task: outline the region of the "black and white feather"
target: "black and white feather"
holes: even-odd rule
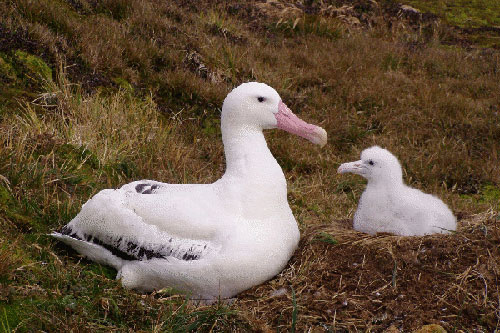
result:
[[[135,189],[137,193],[144,194],[150,194],[157,193],[161,186],[161,185],[154,183],[149,183],[141,182],[135,186]]]
[[[140,260],[149,260],[155,258],[162,259],[175,258],[181,260],[198,260],[213,250],[212,246],[207,242],[203,242],[194,240],[178,239],[172,237],[168,238],[168,242],[163,244],[141,243],[138,239],[131,237],[124,238],[120,236],[116,237],[104,236],[98,237],[90,234],[75,230],[70,225],[65,225],[58,234],[64,236],[68,236],[76,240],[91,243],[102,247],[110,252],[115,256],[124,260]]]

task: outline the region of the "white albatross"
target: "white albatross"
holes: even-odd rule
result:
[[[233,89],[224,100],[221,117],[222,136],[226,158],[226,170],[222,178],[211,184],[170,184],[147,180],[133,182],[116,189],[102,190],[82,206],[80,213],[57,233],[51,234],[91,260],[114,267],[118,272],[117,276],[125,287],[145,292],[167,287],[190,294],[192,298],[204,299],[227,298],[273,277],[283,269],[296,248],[299,240],[298,226],[287,201],[287,184],[281,168],[268,148],[263,133],[264,129],[279,128],[303,137],[319,145],[326,144],[327,134],[322,128],[306,123],[293,114],[274,89],[263,83],[250,82]]]
[[[363,150],[361,160],[340,165],[338,173],[352,173],[360,175],[368,180],[366,190],[362,193],[354,219],[353,228],[358,231],[373,234],[380,232],[386,232],[404,236],[415,236],[439,233],[448,233],[456,229],[456,218],[446,204],[436,197],[405,185],[402,178],[402,169],[397,158],[387,150],[376,146]]]

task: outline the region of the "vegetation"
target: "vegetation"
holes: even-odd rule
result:
[[[439,323],[449,330],[472,328],[492,331],[498,328],[498,292],[490,283],[498,280],[498,221],[500,174],[500,56],[493,26],[499,26],[497,2],[467,2],[472,10],[460,11],[445,1],[402,1],[442,17],[404,15],[399,5],[391,1],[283,1],[271,2],[84,0],[10,0],[0,2],[0,265],[0,331],[247,331],[364,329],[383,330],[393,324],[407,332],[442,315],[430,305],[446,301],[451,316]],[[176,183],[211,182],[222,176],[224,156],[219,127],[219,114],[223,99],[232,87],[249,80],[263,81],[276,88],[287,105],[303,118],[326,128],[330,142],[322,150],[284,132],[266,132],[269,145],[287,177],[290,204],[304,236],[296,256],[280,276],[239,296],[233,305],[198,306],[166,291],[143,295],[123,289],[115,279],[115,271],[80,258],[75,252],[45,236],[74,218],[83,203],[100,190],[144,178]],[[441,252],[440,238],[419,239],[416,243],[382,236],[366,239],[355,233],[346,235],[345,225],[352,216],[365,183],[359,177],[335,175],[339,163],[357,158],[361,150],[375,144],[388,148],[403,162],[406,183],[442,197],[462,219],[459,230]],[[362,252],[375,263],[362,276],[387,277],[382,274],[387,257],[391,278],[395,269],[398,289],[409,285],[418,267],[409,259],[422,241],[433,255],[447,257],[455,269],[437,265],[430,256],[419,257],[426,270],[454,287],[454,294],[440,295],[441,302],[429,294],[428,309],[434,317],[399,323],[388,309],[386,317],[365,316],[361,309],[342,305],[357,300],[344,293],[371,293],[370,281],[354,279],[360,271],[349,260],[361,260]],[[404,257],[384,255],[404,243]],[[333,282],[340,287],[335,295],[325,291]],[[270,297],[271,290],[289,290],[281,297]],[[312,306],[312,298],[335,307]],[[481,28],[472,35],[463,30],[468,27]],[[465,262],[454,262],[451,257],[463,255]],[[392,289],[386,299],[400,295]],[[471,248],[459,247],[466,238]],[[477,37],[484,31],[488,42]],[[327,266],[321,258],[330,258]]]
[[[489,47],[500,48],[500,2],[493,0],[449,0],[431,1],[409,0],[404,2],[406,2],[426,13],[432,13],[437,15],[442,18],[445,22],[455,27],[456,32],[453,38],[455,41],[465,45],[475,44],[484,47]]]
[[[500,3],[493,0],[474,0],[470,1],[460,0],[428,1],[410,0],[406,2],[415,6],[424,11],[442,15],[448,23],[463,27],[500,27]]]

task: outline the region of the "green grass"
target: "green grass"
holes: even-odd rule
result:
[[[442,18],[447,24],[466,29],[464,36],[460,38],[466,43],[470,43],[484,47],[493,47],[498,49],[500,46],[500,3],[496,0],[434,0],[430,1],[414,0],[408,0],[402,2],[417,8],[423,12],[427,12],[432,13]],[[490,28],[496,29],[488,32]]]
[[[52,70],[43,60],[36,56],[32,55],[18,49],[14,54],[16,59],[27,71],[27,73],[23,75],[27,77],[32,81],[37,82],[41,80],[46,81],[52,80]]]
[[[433,13],[444,17],[447,23],[462,27],[486,27],[493,26],[500,27],[500,3],[495,0],[433,0],[429,1],[413,0],[407,0],[403,3],[407,3],[423,11]]]
[[[393,151],[404,165],[406,182],[443,198],[454,211],[477,213],[498,206],[500,179],[500,129],[498,125],[500,67],[498,53],[488,53],[441,45],[439,40],[428,40],[419,29],[386,29],[384,24],[355,30],[333,17],[285,2],[282,9],[265,2],[258,7],[241,0],[231,4],[208,4],[206,12],[189,2],[46,0],[21,2],[0,2],[0,255],[0,326],[3,331],[135,330],[140,331],[246,331],[277,326],[268,317],[261,319],[241,310],[240,305],[197,307],[180,297],[159,293],[145,296],[121,288],[112,269],[83,260],[75,252],[46,236],[72,219],[89,198],[103,188],[114,188],[136,179],[156,179],[172,183],[210,183],[219,178],[224,169],[219,116],[223,99],[233,86],[248,80],[264,81],[277,89],[285,103],[304,119],[326,128],[330,143],[322,150],[286,133],[267,131],[268,145],[287,176],[290,205],[303,233],[315,225],[351,218],[365,183],[360,177],[338,176],[335,171],[340,163],[357,159],[361,150],[376,143]],[[464,26],[497,25],[497,17],[486,13],[496,9],[494,1],[481,7],[472,1],[467,12],[474,20],[461,19]],[[302,332],[311,318],[301,316],[293,290],[291,323],[285,328]],[[315,239],[330,245],[338,244],[334,233],[319,233]],[[186,58],[195,51],[207,72],[200,72]],[[449,15],[461,16],[457,8],[433,7],[428,1],[429,10],[450,10]],[[363,13],[379,20],[378,14],[367,10]]]
[[[338,244],[338,242],[333,236],[329,234],[324,232],[320,232],[313,240],[323,242],[332,245]]]
[[[486,184],[488,185],[484,185],[481,191],[481,201],[489,203],[498,209],[500,209],[500,188],[497,186],[490,184]]]

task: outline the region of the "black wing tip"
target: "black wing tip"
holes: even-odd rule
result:
[[[74,232],[73,231],[71,227],[67,225],[66,225],[62,227],[59,233],[62,235],[68,236],[74,238],[78,240],[84,240]]]
[[[60,235],[68,236],[77,240],[95,244],[96,245],[100,246],[109,251],[115,256],[124,260],[133,261],[138,261],[154,259],[167,259],[167,257],[171,256],[173,251],[171,247],[166,249],[170,251],[163,252],[157,251],[141,246],[136,243],[131,241],[127,241],[126,246],[126,250],[122,250],[123,247],[121,243],[125,241],[122,237],[120,237],[114,241],[115,245],[111,245],[92,235],[83,233],[79,235],[68,225],[64,225],[59,232]],[[196,260],[200,259],[200,253],[194,253],[193,248],[190,248],[187,252],[176,258],[187,261]],[[170,238],[169,243],[172,243],[172,238]],[[207,248],[206,243],[203,249]]]
[[[70,226],[66,225],[61,228],[59,234],[63,235],[68,236],[77,240],[95,244],[102,247],[111,252],[115,256],[125,260],[134,261],[141,261],[145,259],[148,260],[155,258],[161,259],[165,259],[167,257],[162,254],[146,248],[140,246],[134,243],[129,241],[127,244],[127,251],[132,252],[138,248],[137,255],[130,254],[116,247],[106,243],[96,237],[89,234],[83,234],[83,238],[78,235]],[[122,236],[116,240],[117,245],[121,243],[123,239]]]
[[[140,183],[135,186],[135,188],[136,192],[140,194],[151,194],[161,186],[157,184],[147,183]]]
[[[135,191],[136,189],[137,193],[142,193],[143,189],[149,185],[146,183],[141,183],[135,186]]]

